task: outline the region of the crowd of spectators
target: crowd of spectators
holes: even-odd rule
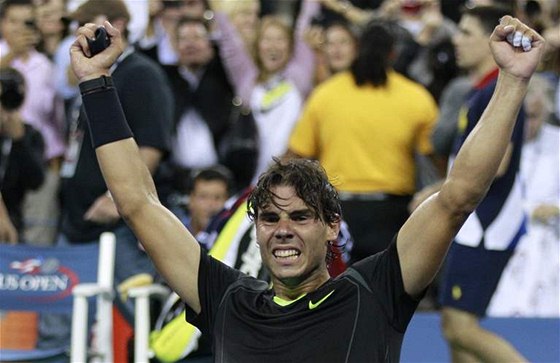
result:
[[[530,239],[539,243],[540,254],[526,242],[520,243],[521,257],[515,254],[498,293],[503,302],[525,283],[528,292],[512,306],[491,305],[496,314],[536,314],[544,299],[534,298],[552,283],[558,292],[558,247],[559,237],[558,135],[560,112],[560,24],[558,2],[542,0],[147,0],[4,0],[0,2],[0,189],[0,238],[5,241],[55,246],[96,241],[104,230],[117,233],[117,285],[142,273],[154,275],[153,267],[120,217],[103,181],[88,134],[77,83],[69,67],[68,49],[78,24],[110,22],[129,37],[126,50],[112,71],[123,107],[145,163],[154,176],[161,201],[174,212],[209,251],[224,223],[224,213],[213,223],[211,217],[225,207],[229,218],[243,204],[246,193],[274,158],[306,157],[319,160],[340,193],[351,242],[345,242],[345,262],[358,260],[384,249],[424,195],[415,194],[444,175],[457,138],[463,103],[482,77],[455,59],[461,7],[500,6],[543,34],[549,47],[526,102],[525,141],[519,165]],[[437,309],[435,294],[428,293],[424,308]],[[548,281],[535,265],[551,265]],[[546,303],[546,314],[559,315],[556,293],[556,311]],[[129,309],[123,304],[123,314],[132,321]],[[16,104],[10,91],[21,97]]]

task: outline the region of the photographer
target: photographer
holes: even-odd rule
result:
[[[45,181],[38,190],[27,194],[23,208],[23,212],[25,223],[24,237],[26,241],[38,245],[51,245],[56,237],[59,212],[59,202],[57,198],[57,191],[59,187],[59,174],[60,162],[65,152],[63,108],[62,101],[56,98],[54,80],[54,65],[46,56],[35,49],[41,39],[36,22],[36,6],[32,0],[2,0],[0,4],[0,31],[2,35],[0,42],[0,67],[13,67],[23,75],[26,85],[26,98],[19,111],[25,123],[30,125],[40,132],[45,144],[44,155],[44,160],[48,165],[45,176]]]
[[[0,68],[0,187],[7,214],[0,212],[0,239],[15,243],[13,232],[8,233],[10,222],[20,235],[23,227],[22,214],[23,199],[27,191],[39,188],[43,183],[45,175],[43,156],[44,143],[40,133],[31,126],[24,123],[19,111],[25,97],[25,83],[22,75],[13,68]]]

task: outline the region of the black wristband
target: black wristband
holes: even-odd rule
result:
[[[112,78],[107,76],[101,76],[101,77],[82,82],[79,85],[80,91],[82,96],[104,90],[110,88],[114,88],[114,86]]]
[[[87,118],[93,147],[96,148],[106,144],[132,137],[134,136],[128,125],[115,87],[102,88],[97,87],[82,95],[83,104]]]

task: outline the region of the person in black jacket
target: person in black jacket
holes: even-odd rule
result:
[[[172,144],[171,157],[175,174],[175,185],[178,192],[183,194],[188,188],[186,181],[191,180],[191,173],[223,162],[220,148],[235,117],[236,99],[233,90],[225,71],[217,49],[211,40],[211,34],[207,22],[201,18],[185,17],[179,20],[177,27],[177,41],[178,65],[164,66],[172,89],[175,103],[174,124],[174,135]],[[225,165],[232,170],[235,177],[239,174],[235,165]]]
[[[1,80],[0,97],[0,186],[3,200],[11,223],[20,235],[23,229],[22,204],[27,191],[34,190],[42,185],[45,175],[45,165],[43,156],[44,148],[44,142],[40,133],[30,125],[25,124],[20,114],[19,109],[25,97],[23,76],[16,70],[11,68],[2,68],[0,72]],[[15,242],[12,233],[9,242]],[[2,220],[3,225],[7,224],[8,220]]]

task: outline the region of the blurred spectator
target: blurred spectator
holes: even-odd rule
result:
[[[19,111],[25,97],[25,82],[23,76],[16,70],[12,68],[0,68],[0,186],[3,202],[8,214],[9,220],[3,222],[11,222],[20,237],[22,236],[23,228],[22,210],[24,197],[28,191],[39,188],[44,181],[45,171],[43,159],[44,144],[41,135],[31,125],[25,124]]]
[[[23,239],[29,242],[37,244],[51,244],[56,236],[59,208],[56,192],[59,185],[59,173],[60,161],[65,149],[63,134],[63,112],[62,105],[55,96],[55,90],[52,76],[53,72],[53,65],[46,56],[38,52],[35,48],[41,38],[36,26],[35,8],[31,0],[6,0],[0,4],[0,29],[3,38],[0,42],[0,67],[10,66],[17,70],[23,75],[26,85],[26,98],[20,110],[22,119],[41,133],[45,144],[44,160],[48,163],[48,169],[45,181],[39,190],[29,193],[25,198],[23,211],[25,227]]]
[[[457,120],[459,119],[460,111],[468,94],[471,90],[473,85],[472,80],[467,76],[462,76],[456,78],[450,82],[443,91],[439,103],[440,109],[440,113],[431,137],[435,153],[447,160],[452,150],[452,148],[457,136]]]
[[[356,261],[383,250],[387,247],[408,216],[407,206],[415,189],[415,151],[426,154],[433,152],[429,137],[437,115],[437,107],[432,97],[421,85],[407,79],[393,70],[391,66],[391,57],[395,40],[391,25],[384,22],[373,22],[362,34],[357,58],[350,71],[342,72],[320,85],[310,97],[302,115],[290,139],[290,155],[318,159],[339,191],[346,221],[354,241],[351,258]],[[348,155],[356,156],[349,160]]]
[[[209,8],[207,0],[148,0],[148,23],[144,34],[136,44],[137,49],[163,65],[176,65],[178,61],[177,46],[176,42],[177,38],[176,30],[178,21],[184,17],[199,18],[203,18],[205,13]]]
[[[226,168],[222,166],[213,166],[215,167],[206,168],[199,170],[193,175],[186,205],[186,210],[175,210],[176,214],[187,228],[198,241],[203,242],[205,237],[204,234],[212,218],[221,211],[230,195],[231,185],[233,178],[230,171]]]
[[[321,0],[322,4],[327,8],[342,15],[349,21],[361,27],[365,26],[371,19],[383,19],[397,22],[400,26],[396,41],[394,69],[402,73],[427,87],[436,100],[439,99],[441,91],[449,81],[458,74],[451,43],[451,39],[456,30],[456,24],[442,14],[439,0],[385,0],[379,8],[366,10],[353,6],[350,2],[342,0]]]
[[[209,167],[219,162],[219,148],[234,116],[234,95],[217,50],[210,38],[210,34],[207,22],[201,18],[187,18],[180,19],[177,28],[177,45],[179,60],[178,65],[169,65],[164,67],[173,91],[175,106],[174,122],[175,128],[171,153],[174,173],[175,189],[181,193],[186,193],[185,182],[191,178],[190,174],[192,170]]]
[[[144,34],[146,30],[148,22],[149,4],[149,0],[124,0],[125,3],[129,11],[131,17],[128,26],[128,40],[132,45],[139,40]],[[67,13],[71,13],[88,0],[66,0],[66,9]],[[35,0],[38,1],[45,1],[43,0]],[[72,23],[70,27],[73,27]],[[104,0],[97,0],[102,1]]]
[[[310,0],[304,0],[298,18],[294,34],[291,27],[280,18],[271,16],[262,18],[257,38],[256,62],[248,53],[241,38],[225,14],[216,11],[215,18],[220,32],[219,47],[226,69],[234,87],[236,94],[240,96],[244,105],[250,105],[257,126],[259,141],[259,158],[254,179],[271,163],[273,156],[280,156],[286,151],[289,135],[298,118],[303,101],[312,88],[314,71],[314,54],[303,39],[303,35],[319,8],[317,3]]]
[[[559,318],[560,314],[559,288],[560,236],[560,182],[558,177],[560,173],[560,127],[547,123],[553,111],[553,95],[552,88],[546,79],[535,74],[531,80],[525,101],[525,109],[527,117],[525,128],[525,136],[520,167],[520,171],[524,186],[524,207],[530,218],[527,234],[523,237],[516,248],[513,256],[506,267],[488,309],[488,315],[493,316],[549,317]]]
[[[57,49],[60,43],[68,34],[68,20],[64,17],[66,14],[66,0],[41,0],[37,2],[36,11],[36,24],[41,36],[41,40],[38,46],[38,50],[46,55],[52,60]]]
[[[0,42],[1,57],[0,59],[2,68],[9,65],[18,70],[24,77],[26,82],[26,98],[21,110],[22,115],[25,121],[32,125],[42,133],[46,143],[46,159],[51,160],[61,156],[64,151],[64,144],[62,136],[61,127],[54,118],[55,107],[53,82],[52,81],[53,67],[50,61],[43,55],[34,50],[40,39],[40,35],[35,25],[34,8],[32,0],[4,0],[0,11],[1,33],[3,38]]]
[[[455,76],[457,70],[455,66],[453,54],[453,48],[449,46],[446,53],[440,45],[446,43],[450,45],[450,40],[456,32],[456,24],[443,16],[439,0],[406,0],[401,2],[401,6],[398,17],[398,23],[410,32],[418,46],[416,54],[406,69],[406,74],[413,79],[419,82],[430,89],[432,84],[437,81],[439,84],[437,88],[433,88],[435,92],[432,93],[437,100],[439,97],[439,93],[447,81]],[[445,66],[451,69],[446,72],[439,71],[437,79],[432,66]],[[434,52],[436,53],[435,59],[429,56]],[[439,52],[439,59],[437,56]]]
[[[344,23],[333,23],[325,27],[325,53],[328,67],[331,74],[335,74],[344,71],[348,70],[355,59],[358,52],[358,35],[356,30]]]
[[[497,175],[486,196],[468,219],[455,237],[448,254],[445,267],[442,272],[442,282],[439,294],[442,310],[442,330],[450,349],[452,361],[524,361],[523,357],[507,341],[481,327],[480,320],[486,314],[488,305],[504,269],[519,241],[526,231],[526,218],[522,204],[522,188],[519,176],[519,165],[523,139],[524,111],[520,110],[507,151],[499,167]],[[473,129],[488,105],[495,87],[499,71],[493,59],[487,40],[496,25],[496,20],[509,13],[507,8],[489,6],[466,8],[459,24],[459,32],[454,39],[458,65],[467,71],[474,84],[459,115],[458,124],[458,134],[450,159],[450,166],[458,150]],[[437,184],[420,192],[415,200],[416,205],[440,188]]]
[[[358,30],[353,28],[353,26],[343,21],[335,21],[324,26],[314,24],[306,35],[308,43],[315,51],[317,62],[315,77],[315,83],[320,83],[337,73],[348,70],[356,57],[358,50]]]

